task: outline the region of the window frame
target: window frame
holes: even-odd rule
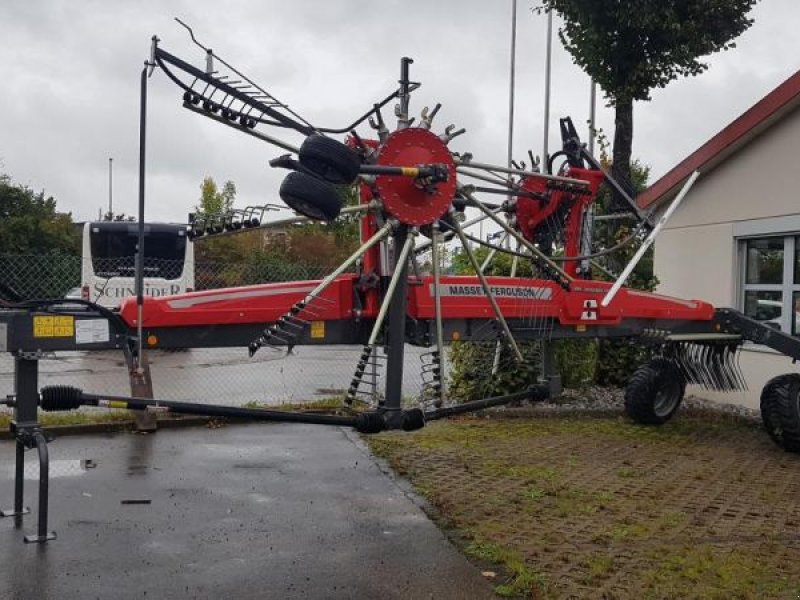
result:
[[[737,275],[738,279],[737,300],[739,310],[744,312],[746,307],[745,299],[746,292],[769,291],[776,291],[782,293],[780,326],[782,332],[796,336],[800,336],[800,326],[796,323],[794,301],[795,294],[800,294],[800,281],[795,282],[795,264],[800,236],[800,232],[782,232],[773,234],[761,233],[737,237],[738,264]],[[782,284],[753,284],[747,283],[747,245],[748,241],[779,238],[783,240],[783,271]]]

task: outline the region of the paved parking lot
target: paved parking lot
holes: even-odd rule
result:
[[[12,518],[0,519],[0,599],[177,598],[486,598],[494,596],[479,572],[449,542],[393,478],[385,474],[356,437],[340,428],[268,424],[162,431],[152,435],[123,434],[69,437],[52,442],[51,527],[59,538],[45,545],[23,545],[22,534],[35,530],[36,510],[19,524]],[[0,505],[12,505],[13,442],[0,441]],[[27,469],[26,504],[36,507],[35,468]]]

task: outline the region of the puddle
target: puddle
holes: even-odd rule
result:
[[[58,460],[50,460],[49,465],[49,474],[50,478],[70,477],[84,475],[88,470],[96,468],[98,463],[91,459],[60,459]],[[24,471],[24,478],[27,480],[39,480],[39,465],[38,458],[35,453],[26,456]],[[13,479],[15,474],[15,465],[12,463],[3,465],[4,476]]]

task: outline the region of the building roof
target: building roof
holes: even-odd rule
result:
[[[637,197],[637,203],[643,208],[669,199],[675,195],[691,173],[699,169],[703,174],[707,174],[715,167],[755,138],[776,122],[800,105],[800,69],[681,162]]]

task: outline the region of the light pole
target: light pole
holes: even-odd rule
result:
[[[109,156],[108,175],[108,210],[109,220],[113,220],[113,205],[112,182],[113,158]]]

